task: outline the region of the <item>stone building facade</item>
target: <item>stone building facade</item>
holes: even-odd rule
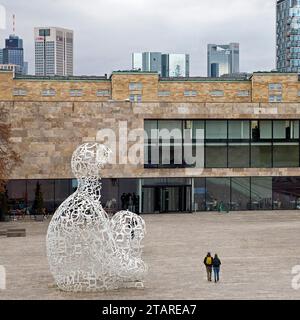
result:
[[[250,79],[174,78],[161,78],[155,73],[131,72],[115,72],[109,77],[54,77],[14,76],[9,72],[0,72],[0,106],[9,110],[9,121],[12,129],[11,140],[16,151],[21,155],[23,162],[11,175],[8,189],[12,206],[31,207],[36,182],[40,181],[44,190],[47,209],[51,212],[76,187],[70,168],[70,160],[73,151],[80,143],[97,140],[97,133],[102,129],[112,129],[116,134],[118,143],[120,126],[126,125],[128,132],[148,126],[178,126],[191,128],[198,125],[204,129],[205,167],[201,168],[182,165],[153,165],[145,160],[139,164],[120,164],[117,157],[117,164],[107,166],[102,173],[104,189],[103,200],[104,205],[111,206],[111,200],[116,199],[117,207],[143,212],[189,212],[195,210],[243,210],[300,209],[300,168],[299,157],[300,83],[298,74],[254,73]],[[135,142],[128,142],[127,148],[117,146],[116,154],[129,149]],[[139,156],[144,159],[148,149],[146,140]],[[235,165],[237,158],[244,160]],[[242,127],[244,134],[238,135]],[[254,137],[258,130],[260,137]]]

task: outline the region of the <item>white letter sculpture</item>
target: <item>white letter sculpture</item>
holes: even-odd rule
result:
[[[145,234],[145,223],[141,217],[129,211],[120,211],[110,219],[102,207],[100,200],[101,196],[101,187],[99,171],[108,161],[111,151],[103,145],[96,143],[86,143],[77,148],[72,157],[72,171],[78,181],[77,191],[64,201],[56,211],[49,226],[47,236],[47,254],[51,272],[59,289],[65,291],[84,292],[109,290],[131,286],[143,286],[143,279],[147,271],[147,266],[142,259],[141,243]]]

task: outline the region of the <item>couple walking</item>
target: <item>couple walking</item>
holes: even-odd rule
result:
[[[212,280],[212,269],[214,272],[214,279],[215,283],[218,282],[219,282],[219,277],[221,262],[216,253],[213,259],[210,253],[208,253],[204,260],[204,263],[206,267],[207,274],[207,278],[210,283]]]

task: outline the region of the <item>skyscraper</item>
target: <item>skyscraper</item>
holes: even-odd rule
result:
[[[162,72],[161,68],[161,64],[162,54],[159,52],[145,52],[141,53],[133,53],[132,56],[132,68],[135,70],[148,71],[161,73]]]
[[[132,53],[132,68],[135,70],[157,72],[163,77],[189,77],[189,68],[190,60],[188,54],[163,54],[160,52],[146,52],[142,53]]]
[[[300,0],[277,0],[277,23],[276,27],[277,39],[276,38],[277,44],[277,70],[280,72],[296,72],[300,73]]]
[[[219,77],[225,74],[239,73],[239,43],[231,43],[226,45],[208,44],[207,59],[207,66],[208,68],[207,73],[208,77]]]
[[[188,54],[163,54],[162,57],[162,76],[165,77],[189,77],[190,69],[190,58]]]
[[[34,32],[35,38],[35,74],[38,76],[51,76],[55,75],[64,76],[73,75],[73,31],[67,29],[52,27],[47,28],[35,28]]]
[[[17,67],[16,71],[19,73],[26,74],[26,65],[24,61],[24,57],[23,40],[17,36],[15,35],[10,35],[8,39],[5,40],[5,47],[2,51],[2,63],[8,65],[16,65]]]

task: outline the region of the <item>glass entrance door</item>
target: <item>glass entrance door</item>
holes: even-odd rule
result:
[[[191,186],[155,186],[153,187],[143,187],[143,213],[166,213],[187,212],[191,212]]]

